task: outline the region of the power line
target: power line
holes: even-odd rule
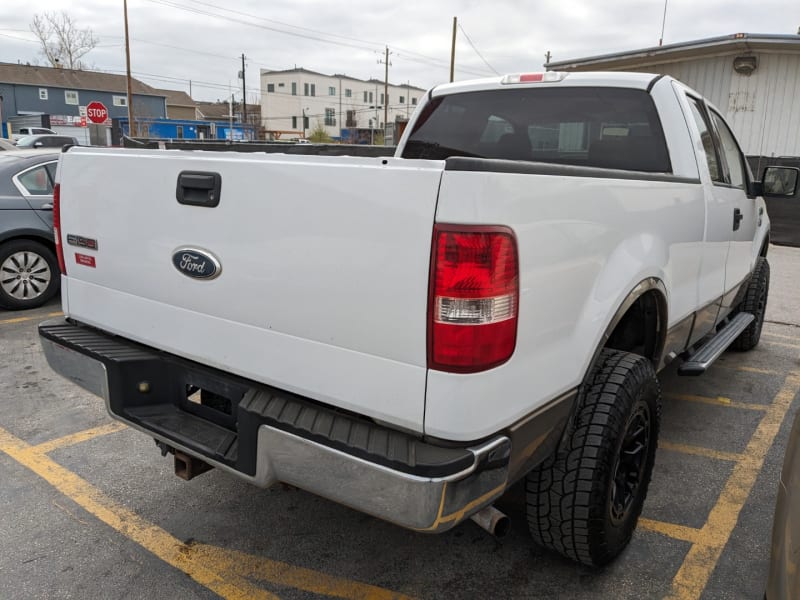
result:
[[[468,35],[461,24],[462,23],[458,23],[458,26],[461,31],[472,48],[475,52],[481,59],[497,76],[501,74],[495,69],[489,63],[478,50],[477,48]]]

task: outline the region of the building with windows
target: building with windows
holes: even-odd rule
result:
[[[262,124],[269,139],[305,138],[316,128],[321,126],[332,139],[356,143],[374,141],[374,136],[386,128],[386,119],[390,125],[407,122],[426,90],[407,84],[403,85],[389,84],[386,98],[384,82],[376,79],[363,80],[340,74],[328,75],[300,68],[281,71],[261,69],[261,110]],[[385,106],[388,106],[388,119],[385,118]]]
[[[93,101],[99,101],[105,105],[109,114],[108,127],[113,117],[127,117],[127,84],[125,76],[93,71],[76,70],[8,63],[0,63],[0,120],[3,124],[3,136],[8,137],[19,125],[43,126],[77,138],[83,143],[90,143],[86,117],[86,105]],[[133,106],[136,117],[166,118],[166,107],[165,94],[133,78]],[[102,140],[91,140],[100,144]]]
[[[714,104],[732,127],[746,154],[752,157],[800,157],[800,40],[800,35],[780,35],[739,33],[730,35],[610,54],[552,62],[545,65],[548,70],[563,71],[635,71],[670,75],[696,90]]]

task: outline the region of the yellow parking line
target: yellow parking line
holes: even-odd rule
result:
[[[660,449],[678,452],[680,453],[733,462],[737,462],[743,459],[743,454],[720,451],[698,446],[673,443],[667,441],[659,440],[658,445]]]
[[[41,452],[41,446],[33,447],[0,428],[0,451],[37,475],[98,519],[152,553],[164,562],[185,573],[194,580],[225,599],[234,600],[261,599],[272,600],[278,597],[247,580],[245,575],[255,575],[274,585],[290,586],[301,590],[346,598],[358,598],[403,599],[407,597],[376,587],[271,560],[230,551],[202,544],[185,544],[166,531],[119,504],[79,476],[63,467]]]
[[[31,449],[41,453],[46,454],[54,450],[94,439],[93,438],[117,432],[128,427],[121,422],[112,422],[107,424],[72,434],[31,447]]]
[[[750,403],[743,403],[734,401],[729,398],[721,396],[715,397],[710,397],[697,395],[679,394],[674,394],[666,393],[663,397],[678,400],[702,403],[711,405],[750,410],[766,411],[770,405],[765,405]]]
[[[684,600],[700,598],[736,525],[740,512],[750,493],[763,465],[764,460],[796,395],[800,390],[800,371],[793,371],[786,378],[783,385],[766,412],[749,442],[741,460],[736,464],[716,504],[712,509],[706,523],[701,530],[700,541],[693,544],[672,583],[672,592],[669,598]]]
[[[671,538],[692,543],[698,543],[701,539],[700,535],[701,530],[691,527],[643,518],[638,519],[638,527],[659,533]]]
[[[64,312],[57,312],[49,313],[45,315],[41,315],[33,317],[23,317],[1,320],[0,321],[0,325],[12,324],[35,320],[40,320],[47,317],[51,317],[62,316]]]
[[[743,372],[755,373],[759,374],[770,375],[780,375],[781,373],[777,371],[752,367],[744,366],[735,367],[735,370]]]

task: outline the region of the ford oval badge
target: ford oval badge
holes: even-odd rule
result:
[[[172,256],[172,262],[176,269],[186,276],[198,279],[212,279],[217,277],[221,271],[221,266],[218,260],[208,252],[189,247],[183,247],[177,249]]]

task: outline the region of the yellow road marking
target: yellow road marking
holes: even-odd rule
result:
[[[271,560],[201,544],[185,544],[166,531],[119,504],[79,476],[58,464],[42,452],[50,443],[33,447],[0,428],[0,451],[30,470],[98,519],[220,596],[229,600],[273,600],[278,597],[248,581],[247,576],[258,577],[271,584],[294,587],[300,590],[346,598],[404,599],[408,597],[384,589]]]
[[[31,449],[43,454],[46,454],[54,450],[88,441],[96,437],[115,433],[128,427],[122,423],[116,421],[104,425],[72,434],[31,447]]]
[[[771,370],[745,366],[739,366],[734,368],[735,370],[745,372],[761,374],[768,375],[780,375],[780,372]]]
[[[671,538],[692,543],[698,543],[701,539],[700,534],[701,530],[691,527],[643,518],[638,519],[638,527],[659,533]]]
[[[0,320],[0,325],[20,323],[23,322],[35,320],[40,320],[49,317],[63,316],[63,313],[59,311],[60,312],[55,312],[49,313],[45,315],[41,315],[34,317],[23,317]]]
[[[722,406],[749,410],[766,411],[770,405],[765,405],[750,403],[743,403],[734,401],[729,398],[721,396],[715,398],[706,396],[682,394],[676,394],[666,393],[664,397],[678,400],[708,404],[718,406]]]
[[[700,531],[701,540],[693,544],[672,583],[672,592],[669,598],[684,600],[700,598],[737,523],[739,514],[750,493],[763,465],[764,460],[796,395],[800,390],[800,371],[793,371],[786,378],[783,385],[766,412],[743,453],[742,459],[735,466],[716,504],[712,509],[706,523]]]
[[[698,446],[673,443],[667,441],[659,440],[658,445],[659,449],[674,451],[685,454],[693,455],[726,461],[737,462],[743,459],[743,454],[715,450],[708,448]]]

